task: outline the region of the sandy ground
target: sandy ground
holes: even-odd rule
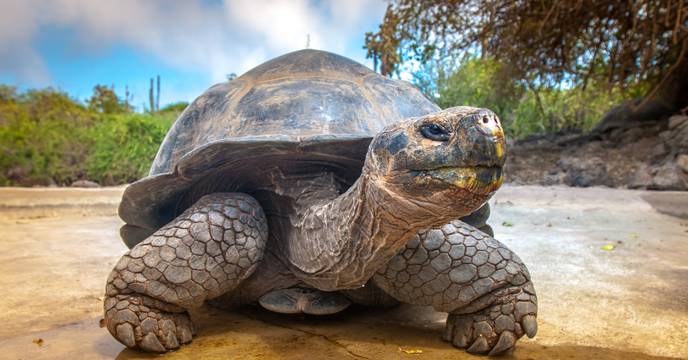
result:
[[[528,264],[540,300],[538,336],[518,343],[517,350],[504,358],[525,359],[625,359],[688,358],[688,220],[664,214],[688,214],[688,193],[662,193],[594,188],[507,186],[494,197],[492,221],[498,237]],[[63,189],[0,189],[0,339],[0,359],[130,359],[151,357],[125,348],[99,327],[105,279],[118,257],[126,250],[116,234],[121,223],[114,213],[122,188],[87,190]],[[192,344],[163,357],[171,359],[213,358],[222,359],[332,359],[467,359],[473,357],[439,340],[445,315],[423,307],[403,306],[388,310],[353,308],[331,317],[284,316],[249,307],[229,314],[206,307],[192,314],[200,331]],[[603,250],[604,245],[614,245],[613,250]],[[408,350],[421,350],[419,354],[407,354]]]

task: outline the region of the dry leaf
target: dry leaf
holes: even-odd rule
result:
[[[37,338],[32,340],[33,343],[39,345],[37,346],[42,346],[44,342],[45,341],[41,338]]]
[[[415,354],[422,354],[423,352],[423,350],[421,349],[403,349],[400,347],[399,346],[399,351],[403,352],[406,354],[412,355]]]

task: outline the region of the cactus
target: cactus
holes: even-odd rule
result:
[[[159,104],[160,96],[160,77],[161,76],[157,75],[155,81],[156,79],[156,88],[154,88],[154,78],[150,78],[149,97],[149,112],[156,112],[160,110]]]
[[[157,81],[156,88],[156,101],[155,103],[156,107],[156,111],[159,111],[160,109],[159,105],[160,95],[160,75],[157,75],[156,83]]]
[[[149,97],[149,111],[152,112],[150,113],[155,112],[154,93],[153,82],[154,82],[153,78],[150,78]]]

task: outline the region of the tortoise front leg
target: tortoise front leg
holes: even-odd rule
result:
[[[432,305],[437,311],[449,312],[444,338],[456,347],[465,348],[472,353],[487,353],[493,355],[505,352],[513,347],[517,339],[526,334],[532,338],[537,330],[536,316],[537,310],[537,299],[528,271],[520,259],[502,244],[474,227],[459,221],[454,221],[442,227],[420,232],[407,246],[373,277],[373,281],[390,295],[403,302],[420,305]]]
[[[262,257],[267,237],[267,222],[261,207],[256,200],[247,195],[238,193],[217,193],[204,196],[177,218],[134,247],[121,258],[108,278],[104,303],[105,323],[110,333],[119,341],[129,347],[154,352],[166,352],[192,340],[193,327],[186,309],[201,306],[205,300],[214,298],[234,289],[253,272]]]

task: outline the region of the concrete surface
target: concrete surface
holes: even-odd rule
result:
[[[492,221],[498,238],[516,252],[529,266],[540,302],[538,335],[535,339],[519,341],[516,350],[504,359],[647,359],[688,357],[688,221],[659,213],[644,198],[661,208],[688,207],[688,193],[655,196],[650,192],[593,188],[507,186],[494,197]],[[116,235],[120,223],[114,212],[122,189],[8,189],[0,190],[0,358],[5,359],[130,359],[154,357],[125,349],[99,326],[105,278],[125,248]],[[464,359],[475,358],[439,340],[445,315],[422,307],[404,306],[388,310],[353,308],[335,316],[322,318],[273,314],[251,306],[229,314],[205,307],[191,314],[200,331],[191,345],[163,357],[171,359],[303,359],[349,358],[356,359]],[[614,245],[613,250],[602,250],[604,246]],[[421,350],[420,354],[407,354],[411,350]]]

